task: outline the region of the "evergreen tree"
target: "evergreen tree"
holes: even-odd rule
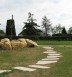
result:
[[[63,27],[62,32],[62,34],[67,34],[65,27]]]
[[[4,31],[0,29],[0,36],[4,36],[5,34],[5,32]]]
[[[31,36],[35,35],[39,35],[40,32],[42,32],[38,29],[36,28],[40,26],[37,25],[37,23],[35,23],[36,19],[33,19],[33,15],[35,14],[31,14],[29,11],[28,16],[28,20],[26,21],[29,21],[24,23],[25,25],[23,28],[22,32],[19,34],[24,35],[33,35]]]

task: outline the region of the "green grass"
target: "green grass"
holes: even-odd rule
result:
[[[0,77],[72,77],[72,45],[49,45],[54,48],[54,51],[55,49],[58,53],[62,53],[63,58],[62,56],[59,61],[57,63],[49,65],[44,65],[47,66],[51,66],[51,68],[49,69],[37,69],[36,71],[32,72],[25,72],[16,70],[12,70],[14,71],[10,73],[2,76]],[[45,50],[40,47],[36,48],[28,48],[16,50],[10,51],[0,51],[0,66],[1,64],[0,69],[7,69],[12,67],[13,66],[21,65],[22,66],[28,66],[30,64],[34,64],[39,60],[40,60],[45,57],[47,56],[41,52],[43,52]]]
[[[10,50],[0,50],[0,69],[10,69],[15,66],[28,66],[30,64],[34,64],[35,63],[43,57],[45,56],[47,56],[42,53],[42,52],[45,50],[40,47],[35,47],[37,48],[26,48],[22,49]]]
[[[72,41],[51,41],[47,40],[49,41],[45,40],[40,40],[36,42],[40,45],[72,45]]]
[[[48,77],[72,77],[72,46],[68,45],[70,46],[67,45],[67,46],[62,45],[64,46],[54,46],[54,47],[58,52],[62,53],[63,56],[59,61],[53,68],[54,69],[50,69],[48,75]]]

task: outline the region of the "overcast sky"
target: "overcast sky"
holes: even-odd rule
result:
[[[54,26],[58,24],[63,24],[61,25],[66,27],[67,30],[71,25],[72,27],[72,0],[0,0],[0,24],[1,22],[0,28],[4,30],[6,29],[6,21],[9,19],[11,19],[11,16],[13,13],[14,17],[16,30],[17,34],[21,31],[23,26],[25,25],[22,23],[26,21],[28,16],[28,12],[30,12],[34,14],[34,18],[38,20],[37,21],[38,25],[41,25],[41,23],[43,16],[47,16],[47,19],[48,17],[51,21],[53,27]]]

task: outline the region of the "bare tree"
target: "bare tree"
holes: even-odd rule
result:
[[[70,27],[68,31],[68,34],[72,34],[72,27]]]
[[[42,24],[42,25],[45,30],[45,36],[47,36],[50,31],[51,26],[50,19],[49,19],[45,16],[41,19],[43,19]]]
[[[53,28],[52,29],[52,33],[55,34],[61,34],[62,33],[62,29],[63,29],[61,26],[61,24],[59,24]]]

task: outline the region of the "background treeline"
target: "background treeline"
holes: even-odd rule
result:
[[[28,39],[37,40],[52,40],[63,41],[61,40],[66,41],[72,41],[72,35],[70,34],[65,35],[57,36],[55,35],[51,37],[51,36],[44,37],[46,36],[13,36],[12,39],[24,38]],[[11,39],[10,36],[0,36],[0,39],[7,38]]]
[[[13,35],[12,30],[13,29],[12,25],[14,24],[11,25],[11,23],[7,25],[11,26],[10,28],[12,28],[11,31],[10,31],[9,27],[8,29],[6,27],[6,29],[8,32],[9,33],[8,34],[2,30],[0,30],[0,39],[5,38],[15,39],[22,38],[27,38],[35,40],[72,40],[72,27],[71,27],[67,30],[66,31],[65,26],[63,26],[60,24],[59,24],[54,27],[53,27],[51,22],[50,19],[47,18],[47,16],[44,16],[42,19],[42,24],[40,25],[39,26],[36,22],[37,20],[33,18],[34,14],[33,15],[30,11],[28,14],[28,18],[26,22],[24,22],[24,28],[23,26],[22,31],[17,35],[19,36]],[[13,31],[15,31],[16,33],[15,28]],[[10,34],[9,31],[10,32],[11,32]]]

